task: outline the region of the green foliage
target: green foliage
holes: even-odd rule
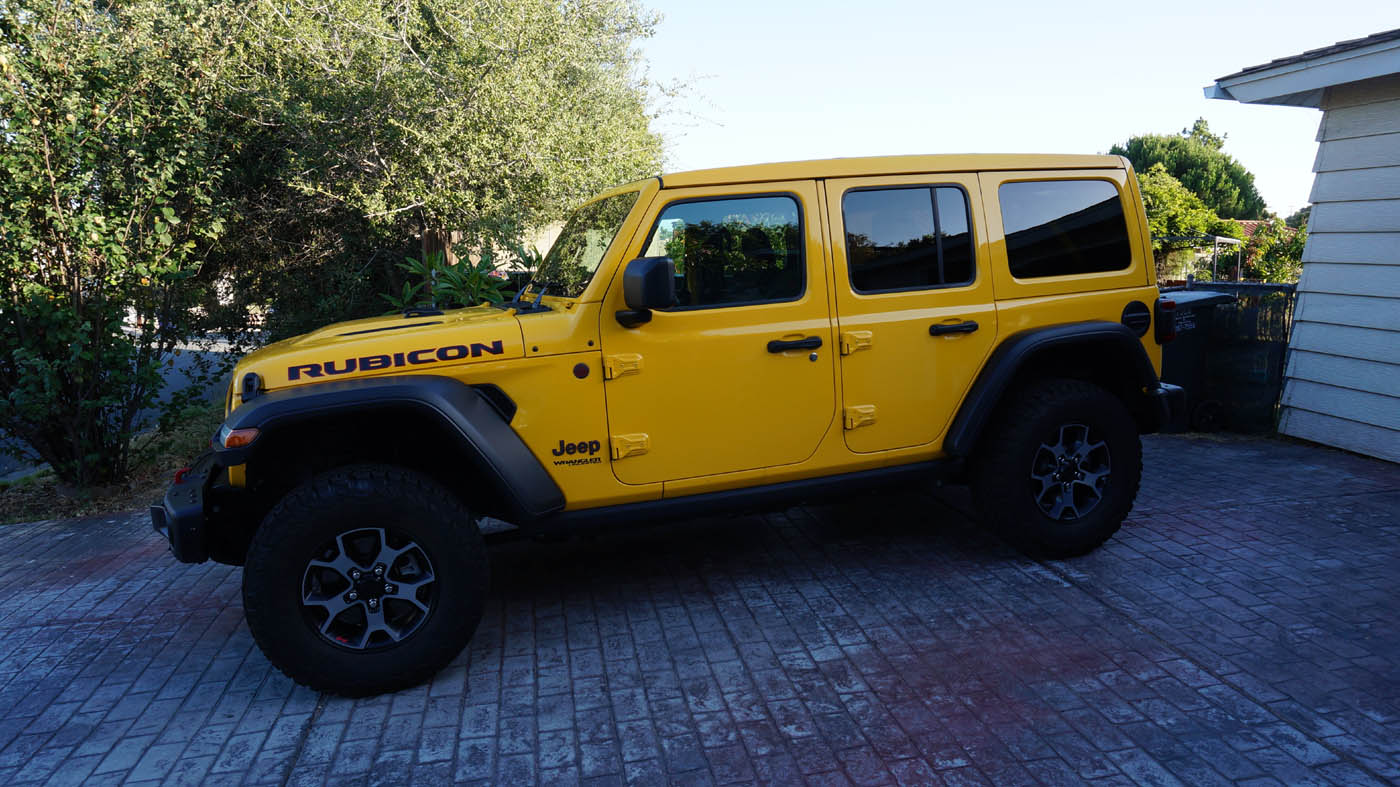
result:
[[[129,463],[130,439],[161,394],[162,372],[191,337],[212,329],[248,340],[256,316],[272,338],[383,310],[383,291],[403,292],[402,259],[458,233],[469,248],[508,248],[520,227],[543,226],[589,192],[656,171],[661,151],[645,105],[657,88],[641,77],[634,43],[651,32],[655,20],[631,1],[494,0],[488,4],[433,0],[398,5],[362,0],[223,3],[219,0],[135,0],[116,5],[2,0],[0,12],[0,429],[24,441],[68,483],[92,485],[120,477]],[[443,266],[419,294],[450,304],[502,298],[501,286],[478,265]],[[176,410],[194,393],[173,396]],[[202,362],[202,378],[218,371]]]
[[[656,20],[630,0],[560,3],[553,0],[498,0],[488,3],[431,0],[390,5],[375,0],[254,0],[239,7],[239,27],[234,31],[239,67],[230,79],[228,123],[237,125],[240,144],[232,173],[241,208],[230,233],[239,243],[218,249],[210,261],[238,283],[233,290],[251,306],[266,302],[278,316],[277,333],[305,322],[290,316],[318,306],[292,290],[321,282],[331,288],[317,293],[344,302],[340,320],[375,312],[385,291],[402,296],[403,279],[397,263],[407,256],[422,260],[452,233],[468,248],[512,248],[522,228],[545,226],[587,196],[607,186],[655,173],[660,164],[660,138],[651,131],[646,100],[657,88],[641,76],[635,42],[651,33]],[[345,275],[311,274],[327,267],[348,271]]]
[[[410,276],[398,294],[385,294],[381,295],[395,311],[403,311],[417,305],[427,305],[438,309],[457,308],[501,302],[506,298],[502,290],[506,280],[493,275],[497,267],[493,252],[487,249],[476,264],[467,259],[451,264],[442,251],[426,255],[423,262],[409,257],[399,267]]]
[[[1208,234],[1219,220],[1200,198],[1167,171],[1164,165],[1159,162],[1144,171],[1139,172],[1138,178],[1151,234],[1154,238]],[[1154,241],[1154,249],[1161,248],[1164,241]]]
[[[1209,209],[1200,198],[1169,173],[1160,162],[1137,174],[1153,243],[1153,250],[1159,279],[1172,278],[1172,270],[1182,262],[1190,273],[1194,268],[1195,249],[1209,244],[1203,241],[1181,240],[1193,236],[1215,235],[1239,239],[1243,237],[1242,227],[1234,219],[1222,219]]]
[[[21,439],[67,483],[82,486],[109,482],[124,475],[143,411],[155,404],[162,384],[162,373],[191,329],[190,306],[202,249],[222,235],[227,214],[218,192],[226,164],[224,142],[208,123],[208,109],[225,61],[221,11],[206,4],[173,0],[105,6],[36,0],[4,0],[0,10],[0,284],[0,429]]]
[[[1285,219],[1286,226],[1294,228],[1303,228],[1307,226],[1310,220],[1311,204],[1296,211]]]
[[[1244,253],[1245,264],[1244,277],[1251,279],[1274,283],[1292,283],[1299,279],[1302,269],[1302,256],[1307,236],[1306,226],[1297,229],[1291,228],[1281,219],[1273,218],[1258,228],[1245,244]]]
[[[1145,135],[1132,137],[1124,145],[1113,145],[1110,154],[1126,156],[1138,172],[1146,172],[1155,164],[1162,164],[1168,173],[1201,199],[1203,205],[1222,218],[1257,219],[1265,215],[1267,207],[1254,185],[1254,176],[1232,157],[1221,150],[1226,138],[1211,133],[1205,119],[1198,119],[1193,127],[1177,135]]]

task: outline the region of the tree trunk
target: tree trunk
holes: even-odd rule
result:
[[[422,259],[426,261],[436,254],[442,254],[447,264],[455,264],[458,259],[453,246],[461,240],[461,232],[423,228],[421,235],[422,242],[421,247]]]

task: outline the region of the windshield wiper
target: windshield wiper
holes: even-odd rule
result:
[[[538,282],[539,288],[536,297],[532,306],[534,308],[541,308],[541,302],[546,292],[552,287],[559,287],[562,285],[546,280]]]
[[[518,290],[512,300],[502,305],[506,308],[514,307],[521,311],[530,311],[549,310],[549,307],[542,305],[542,299],[546,291],[552,287],[557,288],[562,285],[547,280],[532,278]],[[537,295],[532,302],[526,302],[523,296],[530,287],[538,287]]]

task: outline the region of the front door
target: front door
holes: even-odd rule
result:
[[[615,476],[624,483],[643,484],[793,464],[812,455],[833,421],[835,410],[833,339],[814,181],[666,190],[657,195],[626,258],[669,255],[675,262],[678,303],[672,309],[654,311],[649,322],[625,329],[612,316],[623,306],[620,270],[607,293],[601,328],[611,452]]]
[[[825,183],[833,246],[845,442],[851,451],[862,453],[926,445],[940,439],[996,339],[997,319],[976,174],[944,174],[836,180]]]

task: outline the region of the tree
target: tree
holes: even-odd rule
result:
[[[225,165],[225,142],[210,128],[208,110],[224,60],[220,10],[201,3],[168,0],[111,6],[38,0],[5,0],[0,5],[0,299],[0,429],[26,442],[67,483],[83,486],[119,479],[126,472],[132,435],[142,427],[140,413],[154,403],[161,386],[161,370],[188,334],[189,281],[205,247],[222,233],[224,212],[217,193]]]
[[[1167,172],[1200,198],[1205,206],[1222,218],[1257,219],[1265,217],[1267,206],[1255,188],[1253,175],[1231,156],[1222,151],[1225,138],[1211,133],[1205,119],[1198,119],[1191,129],[1186,129],[1177,135],[1145,135],[1132,137],[1126,143],[1110,147],[1110,154],[1126,156],[1138,172],[1145,172],[1155,164],[1162,164]]]
[[[1311,205],[1307,205],[1290,215],[1285,219],[1286,226],[1294,228],[1305,228],[1308,224],[1310,219]]]
[[[582,198],[604,187],[655,173],[660,165],[661,139],[651,131],[646,104],[653,86],[640,74],[634,43],[652,32],[656,19],[629,0],[465,2],[442,0],[387,4],[372,0],[255,0],[241,7],[237,38],[240,68],[231,80],[229,122],[239,124],[242,142],[232,175],[239,184],[239,216],[230,233],[239,244],[218,251],[209,275],[231,276],[244,300],[270,302],[279,322],[299,313],[307,318],[278,323],[279,333],[383,308],[378,292],[399,291],[404,281],[398,264],[409,254],[423,260],[454,242],[468,251],[514,247],[522,230],[555,221]]]
[[[1291,228],[1282,220],[1275,217],[1258,227],[1246,243],[1243,251],[1245,262],[1245,277],[1265,282],[1286,283],[1296,282],[1301,275],[1302,265],[1301,260],[1307,237],[1306,225],[1297,229]]]
[[[1193,249],[1203,242],[1187,239],[1210,234],[1242,239],[1243,231],[1239,224],[1232,220],[1222,219],[1209,209],[1200,198],[1169,173],[1163,164],[1155,163],[1145,171],[1138,172],[1138,180],[1147,216],[1159,278],[1167,278],[1167,261],[1172,252]]]

